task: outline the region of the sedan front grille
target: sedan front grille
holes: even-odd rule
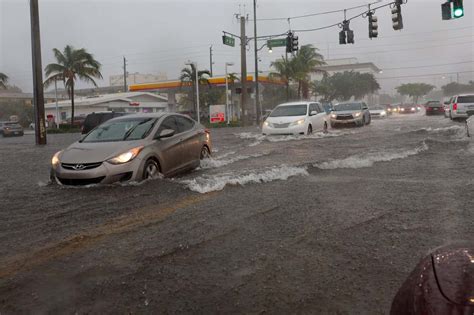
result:
[[[75,179],[57,178],[61,184],[65,185],[78,186],[82,186],[96,184],[100,183],[105,177],[106,176],[102,176],[102,177],[93,178],[83,179]]]
[[[64,169],[71,170],[80,171],[84,170],[88,170],[96,168],[103,164],[101,163],[103,162],[100,162],[96,163],[79,163],[73,164],[65,163],[61,163],[61,165]]]
[[[274,128],[288,128],[290,124],[291,123],[284,123],[280,124],[274,123],[273,126],[274,124]]]
[[[340,120],[349,120],[353,119],[353,116],[351,115],[337,115],[337,118],[335,119]]]

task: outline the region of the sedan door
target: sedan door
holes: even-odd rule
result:
[[[188,166],[194,163],[199,162],[200,158],[201,149],[202,143],[201,138],[202,134],[200,130],[196,126],[196,122],[184,116],[176,115],[175,117],[180,134],[180,138],[182,149],[182,166]]]
[[[161,123],[156,132],[155,136],[158,136],[163,130],[168,129],[174,130],[176,132],[173,136],[166,138],[158,139],[155,145],[156,152],[160,158],[161,167],[162,173],[166,175],[175,171],[181,167],[182,163],[182,153],[179,129],[176,122],[175,116],[167,116]]]

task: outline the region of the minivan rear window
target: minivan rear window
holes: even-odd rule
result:
[[[474,103],[474,95],[470,95],[466,96],[459,96],[457,100],[458,103]]]

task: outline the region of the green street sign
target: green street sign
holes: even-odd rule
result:
[[[224,35],[222,36],[223,42],[223,44],[226,45],[234,47],[235,45],[235,38]]]
[[[267,46],[272,48],[275,47],[285,47],[287,43],[287,39],[285,38],[281,38],[283,39],[276,39],[268,40],[267,42]]]

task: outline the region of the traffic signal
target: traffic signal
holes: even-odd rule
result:
[[[464,16],[463,0],[452,0],[453,4],[453,17],[455,18],[459,18],[463,16]]]
[[[293,34],[291,32],[287,35],[286,42],[286,53],[291,53],[292,51],[293,38]]]
[[[371,11],[369,14],[368,12],[369,28],[369,38],[376,38],[378,35],[378,24],[377,22],[378,20],[376,16],[375,17]]]
[[[292,52],[294,52],[298,51],[299,47],[297,46],[299,45],[298,40],[298,36],[294,36],[293,34],[292,39]]]
[[[339,44],[346,44],[346,34],[344,30],[341,30],[339,33]]]
[[[354,31],[350,30],[348,30],[347,33],[347,42],[348,44],[352,44],[356,43],[354,41]]]
[[[399,4],[395,4],[392,8],[391,10],[392,14],[393,29],[395,30],[399,30],[403,29],[403,23],[401,11],[401,5]]]
[[[442,19],[445,20],[450,20],[452,18],[451,3],[452,2],[446,2],[441,5],[442,13]]]

